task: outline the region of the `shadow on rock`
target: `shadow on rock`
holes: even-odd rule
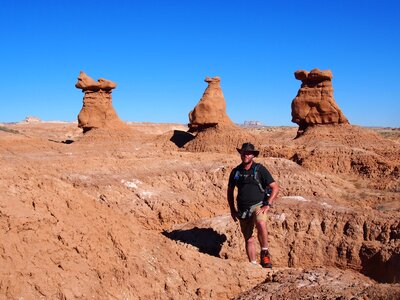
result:
[[[164,231],[163,235],[173,240],[180,241],[185,243],[190,244],[198,248],[200,252],[214,256],[220,257],[220,252],[223,244],[227,239],[226,234],[220,234],[210,228],[201,228],[195,227],[188,230],[175,230],[170,232]]]
[[[67,144],[71,144],[74,143],[74,140],[66,139],[68,140],[59,141],[51,139],[48,139],[48,141],[59,143]]]
[[[361,272],[365,275],[375,280],[380,283],[400,283],[400,246],[393,249],[389,249],[384,250],[374,247],[370,247],[363,245],[360,250],[360,256],[362,264],[362,268]]]
[[[180,148],[182,148],[185,144],[194,139],[194,136],[186,131],[174,130],[174,133],[171,138],[170,141]]]

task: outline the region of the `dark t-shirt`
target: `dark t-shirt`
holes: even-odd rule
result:
[[[245,170],[241,164],[234,168],[231,173],[229,179],[228,186],[234,188],[236,185],[238,188],[237,201],[238,211],[244,211],[253,205],[263,201],[265,194],[261,190],[258,183],[254,178],[254,169],[255,165],[254,161],[252,166],[249,170]],[[261,184],[264,189],[274,182],[273,176],[269,172],[263,165],[259,164],[258,171],[257,171],[259,180]],[[237,172],[238,170],[241,176],[237,176]]]

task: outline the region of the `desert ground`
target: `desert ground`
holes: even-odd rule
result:
[[[129,123],[129,130],[95,130],[83,134],[77,123],[36,121],[0,125],[0,299],[400,299],[400,130],[389,128],[365,128],[349,125],[315,126],[296,139],[297,127],[271,127],[241,128],[239,136],[216,130],[206,136],[189,134],[187,125],[179,124]],[[268,168],[280,186],[279,196],[269,216],[269,244],[273,266],[271,270],[248,263],[238,224],[231,219],[226,199],[227,181],[231,169],[241,162],[235,148],[250,137],[262,152],[256,160]]]

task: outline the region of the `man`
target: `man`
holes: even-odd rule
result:
[[[258,156],[259,151],[255,150],[254,145],[250,143],[244,143],[241,149],[237,149],[241,156],[242,163],[232,170],[230,174],[228,186],[227,196],[232,218],[236,222],[239,218],[241,230],[245,239],[246,251],[249,261],[254,264],[257,264],[256,257],[255,239],[253,235],[254,226],[257,228],[257,234],[261,249],[260,258],[262,267],[272,268],[268,249],[267,214],[278,193],[279,189],[278,185],[269,172],[263,165],[255,163],[253,158]],[[237,202],[237,210],[234,201],[234,187],[238,187]]]

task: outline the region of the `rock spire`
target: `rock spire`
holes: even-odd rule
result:
[[[220,77],[217,76],[213,78],[205,77],[205,82],[209,83],[202,97],[198,103],[195,107],[189,114],[189,131],[192,132],[200,131],[205,128],[214,127],[218,125],[229,126],[234,126],[234,124],[228,116],[226,112],[226,104],[222,90],[220,84]]]

